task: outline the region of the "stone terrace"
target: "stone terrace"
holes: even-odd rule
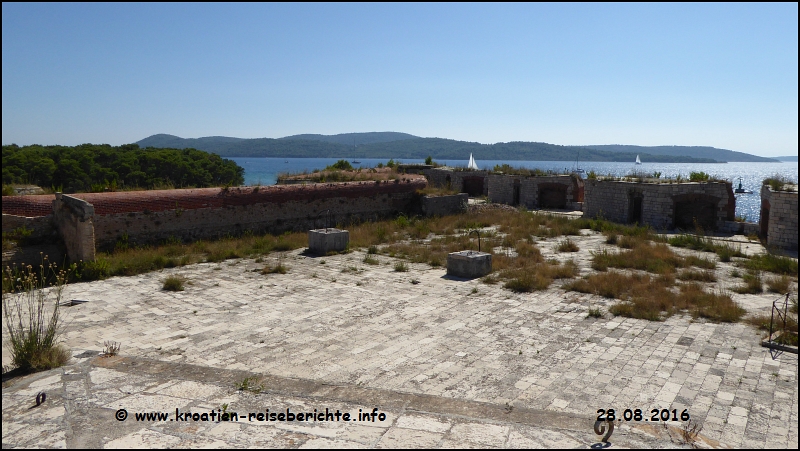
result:
[[[588,307],[608,308],[612,300],[561,290],[557,284],[543,292],[516,294],[495,285],[444,278],[445,270],[412,263],[408,272],[393,272],[394,259],[379,255],[380,265],[362,264],[363,252],[319,258],[305,257],[297,251],[286,254],[287,275],[259,273],[264,264],[245,259],[195,265],[148,274],[68,286],[67,298],[90,301],[63,309],[69,321],[65,341],[77,357],[65,368],[17,379],[3,389],[3,446],[155,446],[392,447],[586,447],[599,440],[591,429],[598,409],[643,409],[647,418],[652,408],[686,409],[702,426],[703,444],[712,446],[796,448],[798,441],[797,355],[772,353],[760,345],[761,335],[746,324],[709,324],[678,315],[659,323],[620,317],[587,318]],[[114,421],[114,410],[124,408],[132,412],[183,409],[218,409],[224,402],[236,411],[322,406],[352,410],[377,408],[389,413],[386,424],[269,425]],[[676,422],[668,432],[644,423],[622,423],[610,440],[618,446],[651,447],[678,446]],[[558,238],[539,243],[546,258],[576,259],[583,274],[588,273],[588,251],[604,248],[604,236],[583,230],[580,255],[554,253]],[[267,394],[237,392],[233,383],[253,374],[264,375]],[[733,296],[750,311],[767,311],[775,294]],[[172,273],[189,279],[184,292],[162,292],[162,280]],[[122,343],[121,358],[93,358],[110,339]],[[51,395],[44,407],[30,410],[35,393],[45,388]],[[724,277],[732,268],[721,263],[717,272],[723,289],[734,283]],[[9,358],[4,332],[3,364]],[[265,262],[275,264],[274,253]]]

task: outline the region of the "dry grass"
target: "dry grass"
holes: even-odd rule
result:
[[[220,262],[227,259],[260,256],[277,251],[289,251],[307,246],[307,234],[299,232],[277,235],[256,235],[248,234],[235,238],[225,238],[215,241],[202,240],[187,244],[173,242],[160,246],[144,246],[140,247],[120,246],[117,251],[109,253],[99,253],[95,262],[83,262],[78,265],[74,280],[84,281],[99,280],[114,276],[130,276],[166,268],[177,267],[200,262]]]
[[[577,274],[577,266],[572,262],[568,262],[563,264],[546,262],[547,263],[539,263],[533,266],[527,266],[504,271],[499,274],[499,278],[508,280],[503,287],[516,292],[529,292],[547,289],[555,279],[566,279],[575,277]]]
[[[769,254],[762,254],[754,256],[739,264],[745,268],[754,271],[765,271],[787,276],[798,277],[798,260],[786,257]]]
[[[561,241],[557,247],[558,252],[578,252],[580,249],[575,242],[568,238]]]
[[[717,282],[717,277],[713,271],[707,270],[702,271],[691,269],[687,269],[682,271],[678,274],[677,278],[684,281],[711,282]]]
[[[676,268],[681,268],[692,266],[708,269],[713,269],[717,266],[713,260],[703,259],[691,256],[687,257],[681,257],[677,255],[666,245],[662,243],[653,244],[643,239],[626,239],[625,242],[631,250],[615,253],[604,250],[593,254],[592,267],[597,270],[604,271],[611,267],[616,268],[641,270],[657,274],[673,273]],[[621,238],[620,243],[624,242]]]
[[[743,276],[743,280],[746,284],[734,288],[734,291],[740,294],[758,294],[763,292],[763,281],[761,276],[759,272],[749,272]]]
[[[600,295],[607,298],[619,299],[622,301],[610,307],[609,312],[620,316],[659,321],[681,311],[687,311],[694,317],[703,317],[715,322],[734,322],[739,320],[746,311],[735,304],[728,295],[705,292],[700,285],[694,283],[681,285],[679,294],[669,289],[675,282],[669,275],[656,277],[646,274],[628,275],[612,271],[606,273],[597,274],[566,284],[564,288],[570,290]]]
[[[166,278],[163,283],[162,289],[166,291],[184,291],[184,284],[185,280],[181,277],[172,275]]]
[[[791,278],[785,275],[778,277],[771,277],[766,280],[767,286],[769,291],[775,293],[788,293],[792,282]]]

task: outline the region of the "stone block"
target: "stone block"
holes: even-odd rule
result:
[[[467,250],[448,254],[447,261],[447,274],[453,276],[467,278],[474,278],[481,277],[488,274],[492,271],[492,255],[484,252],[472,251]]]
[[[309,252],[319,255],[325,255],[330,251],[339,252],[343,251],[349,246],[349,231],[333,228],[308,230]]]

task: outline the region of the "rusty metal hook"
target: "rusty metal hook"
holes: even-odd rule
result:
[[[480,241],[480,235],[479,230],[475,229],[468,233],[468,236],[470,236],[473,232],[477,234],[478,238],[478,252],[482,251],[481,250]]]

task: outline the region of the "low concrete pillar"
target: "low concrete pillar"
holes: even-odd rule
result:
[[[346,250],[349,244],[349,231],[333,228],[325,228],[321,229],[308,230],[309,252],[319,255],[325,255],[330,252],[340,252]]]
[[[447,261],[447,274],[453,276],[465,278],[475,278],[484,276],[488,274],[492,271],[492,255],[484,252],[474,251],[467,250],[448,254]]]

